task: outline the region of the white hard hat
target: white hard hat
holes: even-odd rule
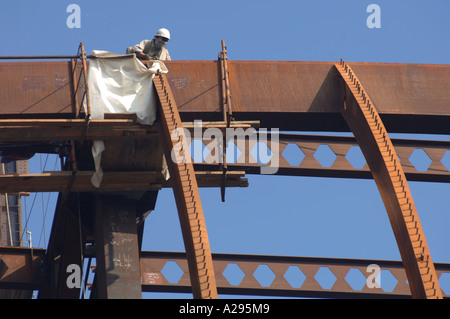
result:
[[[170,34],[169,30],[165,29],[166,28],[162,28],[160,29],[156,32],[155,36],[163,37],[169,39],[170,39]]]

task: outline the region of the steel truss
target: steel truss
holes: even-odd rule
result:
[[[0,122],[0,148],[32,149],[39,153],[53,152],[44,141],[63,138],[69,145],[62,172],[4,175],[0,176],[1,192],[28,191],[60,191],[48,250],[2,250],[0,269],[0,288],[39,289],[39,298],[79,298],[81,291],[66,286],[67,265],[82,264],[85,258],[96,258],[97,264],[91,296],[95,298],[140,298],[142,291],[191,291],[196,298],[217,298],[217,293],[319,297],[349,297],[366,298],[389,297],[444,298],[438,279],[450,266],[433,263],[413,200],[406,180],[449,182],[450,172],[443,160],[450,147],[449,142],[390,139],[388,132],[448,134],[449,91],[439,89],[450,77],[450,67],[444,66],[351,63],[275,62],[228,61],[223,41],[218,61],[169,61],[170,76],[156,75],[154,82],[159,104],[160,122],[156,127],[142,127],[130,116],[91,120],[87,76],[88,58],[81,43],[77,56],[69,57],[70,62],[9,62],[0,64],[0,71],[10,75],[8,81],[22,85],[0,85],[8,88]],[[363,275],[369,261],[321,258],[228,255],[211,253],[197,187],[221,187],[223,201],[226,187],[247,187],[246,174],[258,174],[262,168],[273,163],[260,164],[251,159],[252,139],[244,139],[245,150],[236,163],[226,162],[226,139],[221,145],[222,162],[168,163],[173,180],[164,182],[159,173],[162,163],[158,155],[169,156],[173,147],[186,139],[181,132],[175,141],[172,132],[178,129],[196,130],[195,117],[203,119],[205,127],[220,129],[275,127],[283,131],[315,131],[352,132],[355,137],[279,134],[275,146],[269,138],[267,146],[275,151],[278,167],[276,174],[283,175],[370,178],[375,180],[386,207],[403,262],[370,261],[390,271],[398,280],[397,288],[388,293],[365,286],[357,292],[345,281],[350,269],[358,269]],[[187,253],[146,253],[141,251],[144,219],[154,208],[158,192],[163,187],[173,187],[176,199]],[[103,139],[113,151],[104,156],[105,178],[102,188],[94,189],[88,182],[93,170],[89,141]],[[169,284],[161,271],[168,259],[174,260],[184,272],[176,284]],[[314,277],[320,267],[328,268],[337,278],[331,290],[324,291]],[[254,277],[254,271],[261,265],[269,266],[274,276],[272,283],[264,288]],[[410,155],[417,149],[427,152],[431,162],[425,170],[416,169]],[[230,283],[223,273],[230,263],[237,265],[245,275],[238,285]],[[325,166],[315,157],[316,150],[325,143],[336,157],[331,165]],[[296,266],[305,276],[304,282],[296,288],[286,278],[286,272]],[[346,156],[353,147],[360,147],[367,163],[356,167]],[[302,159],[289,160],[284,156],[288,147],[296,149]],[[190,159],[185,145],[179,149],[181,158]],[[416,75],[420,85],[409,85],[409,75]],[[424,96],[428,96],[434,102],[423,111]],[[404,83],[400,91],[392,91],[392,83]],[[114,152],[119,150],[130,158],[118,159]],[[206,146],[213,148],[211,140],[203,139]],[[55,83],[49,93],[46,83]]]

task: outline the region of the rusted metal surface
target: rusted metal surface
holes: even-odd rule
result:
[[[334,136],[295,134],[279,134],[278,148],[272,147],[272,139],[269,135],[265,144],[272,153],[272,157],[277,158],[279,168],[276,174],[294,176],[310,176],[327,177],[372,179],[372,175],[358,143],[354,137],[344,136]],[[446,141],[412,140],[404,139],[391,139],[408,180],[413,181],[450,182],[450,142]],[[230,156],[234,160],[227,163],[230,170],[245,170],[247,174],[260,174],[261,168],[270,166],[272,160],[266,163],[257,161],[255,149],[247,140],[240,144],[236,137],[231,140],[234,145],[229,146],[237,149],[229,150]],[[200,170],[220,170],[219,166],[210,151],[204,158],[195,157],[194,166]],[[213,141],[203,138],[202,141],[209,150],[213,150],[215,145]],[[232,154],[236,154],[233,158]]]
[[[66,206],[56,210],[53,222],[53,228],[46,253],[47,264],[40,270],[46,273],[47,284],[39,290],[38,299],[78,299],[80,294],[80,287],[75,285],[70,287],[67,282],[75,283],[76,277],[71,276],[74,269],[69,268],[70,265],[78,265],[82,270],[82,255],[83,237],[80,225],[79,215],[71,211]],[[61,202],[61,195],[58,202]]]
[[[192,163],[187,160],[190,155],[177,105],[164,74],[157,74],[154,78],[154,85],[158,96],[160,120],[158,126],[168,167],[172,181],[172,186],[178,210],[182,233],[188,259],[193,296],[198,299],[217,299],[217,291],[211,253],[204,215],[194,169]]]
[[[233,116],[238,120],[260,120],[263,127],[277,127],[281,130],[304,130],[347,131],[348,128],[338,113],[342,103],[343,91],[332,63],[323,62],[239,61],[228,61],[230,76],[230,88],[233,105]],[[446,65],[392,64],[374,63],[352,63],[362,74],[362,80],[369,83],[368,91],[376,103],[386,103],[380,113],[390,132],[420,132],[449,133],[446,123],[450,113],[448,108],[450,97],[448,90],[442,89],[450,86],[450,66]],[[167,77],[174,83],[183,83],[183,85],[171,84],[175,97],[179,101],[181,117],[186,120],[191,120],[197,117],[208,119],[220,110],[219,96],[220,92],[216,84],[215,64],[207,61],[193,63],[186,61],[168,61],[167,65],[170,71]]]
[[[86,112],[85,116],[87,121],[91,120],[90,119],[91,113],[91,109],[89,93],[88,75],[87,58],[85,50],[84,45],[82,42],[80,45],[80,56],[82,65],[82,69],[81,73],[83,78],[84,78],[84,83],[85,91],[83,94],[83,100],[85,101],[86,107]]]
[[[212,254],[217,280],[219,294],[282,296],[324,298],[410,298],[411,296],[404,267],[401,261],[307,257],[250,255],[234,254]],[[143,291],[176,292],[191,292],[191,288],[186,254],[181,252],[159,252],[141,251],[140,256],[140,283]],[[0,247],[0,257],[11,267],[7,270],[11,275],[8,280],[2,276],[0,280],[0,286],[4,292],[9,291],[11,287],[20,287],[31,290],[36,289],[41,289],[47,285],[48,271],[45,260],[46,251],[42,249],[33,249],[14,247]],[[373,282],[370,277],[374,272],[368,269],[368,265],[379,265],[381,288],[369,288],[366,282]],[[450,274],[450,264],[435,263],[437,277],[442,278]],[[319,274],[324,271],[331,272],[330,283],[324,282]],[[386,286],[383,277],[394,276],[393,284]],[[255,271],[262,268],[267,269],[267,274],[262,277]],[[443,297],[449,299],[450,295],[443,292]],[[33,264],[26,263],[32,256]]]
[[[70,116],[73,112],[72,105],[71,86],[73,86],[73,80],[70,62],[56,61],[51,62],[47,61],[42,61],[38,62],[0,62],[0,89],[2,93],[0,96],[0,104],[2,108],[1,114],[26,116],[32,114],[47,114],[53,117],[65,117]],[[78,74],[81,70],[81,65],[79,69],[74,71]]]
[[[96,224],[95,238],[96,256],[96,276],[97,284],[96,291],[98,299],[141,299],[139,253],[136,218],[136,202],[116,195],[102,195],[97,197]]]
[[[412,298],[403,264],[399,261],[347,259],[308,257],[245,255],[229,254],[212,254],[217,280],[218,292],[222,294],[284,296],[322,298]],[[185,253],[165,252],[141,252],[141,279],[143,291],[190,292],[190,284],[186,257]],[[436,264],[436,273],[440,277],[444,274],[450,274],[450,264]],[[380,275],[379,282],[380,286],[373,285],[374,271],[369,265],[378,265]],[[389,272],[395,278],[393,287],[384,284],[384,276],[389,277]],[[324,280],[320,272],[328,272],[330,279]],[[444,294],[444,298],[450,298],[449,294]]]
[[[86,127],[86,120],[78,119],[30,119],[0,120],[0,143],[35,141],[49,141],[60,140],[60,141],[72,139],[76,140],[87,139],[93,140],[100,139],[114,139],[118,137],[127,137],[136,139],[143,138],[152,138],[152,134],[156,136],[156,131],[154,127],[145,126],[136,124],[133,120],[121,119],[90,120],[87,132],[85,131]]]
[[[229,79],[227,99],[233,103],[233,117],[241,121],[258,120],[262,127],[301,131],[355,131],[352,120],[357,119],[356,127],[364,131],[362,137],[355,132],[356,140],[335,138],[299,138],[282,134],[279,146],[279,173],[296,175],[375,178],[378,184],[383,183],[380,192],[385,201],[401,203],[404,197],[409,200],[407,184],[384,183],[390,176],[383,176],[382,158],[371,158],[376,145],[367,143],[374,135],[359,120],[363,117],[340,115],[347,95],[346,107],[358,108],[358,96],[342,83],[339,72],[331,62],[233,61],[227,61]],[[86,71],[87,62],[75,65],[72,60],[65,62],[0,62],[0,117],[12,122],[0,122],[0,139],[3,143],[63,139],[69,140],[106,139],[107,148],[103,160],[106,176],[104,187],[108,184],[108,174],[121,170],[139,172],[161,167],[161,156],[147,163],[148,152],[158,148],[157,143],[150,147],[148,142],[158,140],[157,131],[130,122],[108,126],[103,123],[66,121],[84,115],[79,112],[86,85],[82,70]],[[449,134],[450,106],[450,65],[351,63],[374,104],[379,105],[378,116],[367,121],[383,122],[388,132],[416,132]],[[162,92],[163,85],[157,87],[161,101],[165,98],[176,109],[165,113],[163,101],[161,111],[166,123],[164,129],[166,158],[170,158],[170,126],[175,123],[181,128],[181,120],[190,121],[198,119],[230,122],[223,117],[223,80],[219,61],[166,61],[170,71],[164,81],[166,90]],[[189,261],[189,269],[182,267],[184,272],[190,272],[189,281],[181,289],[192,289],[196,298],[217,297],[217,286],[223,291],[232,291],[235,287],[224,281],[222,274],[226,266],[213,264],[201,207],[193,213],[187,207],[190,202],[199,203],[198,188],[202,182],[211,186],[218,186],[217,174],[196,179],[192,165],[186,165],[175,174],[171,172],[171,177],[190,176],[189,196],[183,193],[181,178],[179,183],[168,185],[174,187]],[[408,210],[387,207],[408,276],[398,275],[401,289],[411,289],[414,297],[428,297],[420,293],[431,285],[438,297],[440,290],[437,282],[438,268],[434,269],[415,209],[411,201]],[[418,180],[449,181],[449,169],[441,162],[448,149],[446,143],[429,142],[397,143],[394,148],[389,145],[392,159],[400,158],[402,166],[392,165],[404,170],[404,176]],[[126,272],[115,273],[110,261],[121,261],[126,248],[121,246],[100,268],[104,280],[97,285],[99,297],[109,296],[107,274],[124,279],[116,283],[117,290],[136,292],[136,288],[126,288]],[[259,287],[249,275],[243,282],[248,286],[241,291],[263,292],[273,287],[280,294],[285,293],[279,274],[287,269],[265,258],[266,263],[276,275],[273,283],[268,287]],[[361,145],[369,164],[359,168],[352,167],[346,157],[350,147]],[[426,151],[431,160],[430,166],[424,171],[419,171],[410,160],[410,154],[419,147]],[[318,147],[326,143],[337,157],[330,166],[325,166],[314,156]],[[227,160],[227,170],[223,177],[228,178],[229,169],[246,169],[251,173],[265,165],[258,162],[230,164]],[[292,164],[282,155],[289,145],[300,150],[305,157],[297,164]],[[345,271],[337,266],[329,267],[338,279],[335,285],[343,294],[352,293],[341,279]],[[15,180],[10,186],[20,187],[21,183],[38,187],[42,182],[26,180],[24,176],[6,176]],[[67,180],[54,182],[63,192],[76,191],[74,179],[68,188],[67,176],[63,176]],[[136,191],[139,183],[127,186],[119,182],[116,175],[115,188],[106,190]],[[308,276],[301,290],[312,291],[318,287]],[[147,176],[143,183],[144,187],[165,187],[151,183]],[[247,144],[244,156],[249,160],[253,144]],[[297,265],[304,272],[313,273],[317,268]],[[99,231],[96,235],[100,244],[109,242]],[[10,119],[22,120],[32,118],[35,123],[25,122],[21,124]],[[64,119],[65,123],[50,123],[49,118]],[[99,224],[106,227],[112,223],[104,217]],[[133,238],[133,256],[139,240]],[[64,239],[64,245],[69,245],[74,236]],[[146,285],[147,289],[165,289],[154,285]],[[133,285],[139,286],[139,280],[133,277]],[[355,94],[357,100],[350,101],[350,94]],[[254,271],[260,264],[247,266]],[[175,116],[173,124],[166,116]],[[64,296],[66,292],[60,290],[59,296]],[[197,162],[196,168],[205,166]],[[232,182],[241,183],[239,177]],[[407,277],[411,287],[405,285]],[[214,267],[219,269],[216,278]],[[390,168],[391,162],[383,161]],[[195,225],[188,224],[192,220],[196,221]],[[48,119],[39,123],[38,119]],[[371,291],[368,296],[376,295]]]
[[[0,192],[3,193],[7,192],[11,193],[28,192],[65,192],[70,183],[70,191],[75,192],[110,192],[127,191],[134,192],[148,190],[157,190],[164,188],[172,187],[172,180],[166,180],[160,171],[127,171],[103,172],[103,177],[101,185],[97,187],[92,184],[91,179],[95,171],[49,171],[49,172],[30,174],[14,174],[0,175]],[[200,171],[195,173],[197,181],[199,187],[220,187],[222,184],[222,172]],[[246,172],[240,171],[234,171],[226,173],[225,185],[228,187],[248,187],[248,180],[244,178]]]
[[[408,278],[413,298],[442,298],[442,294],[428,246],[420,221],[418,213],[401,164],[397,154],[374,104],[360,81],[348,64],[342,62],[335,65],[346,85],[346,96],[341,111],[348,124],[359,143],[370,168],[386,208],[400,252]]]
[[[222,104],[223,120],[226,124],[226,128],[230,127],[230,122],[232,119],[232,104],[230,90],[227,50],[225,45],[225,41],[221,40],[222,47],[222,51],[219,53],[220,73],[222,97]],[[223,182],[221,188],[221,198],[223,203],[225,200],[225,178],[227,170],[226,151],[226,146],[223,140],[220,142],[222,145],[221,149],[222,155],[222,161],[220,165],[223,173]]]
[[[448,90],[450,82],[450,65],[417,64],[393,63],[358,63],[352,62],[351,67],[358,76],[359,79],[364,85],[365,90],[377,107],[377,111],[381,114],[396,114],[405,115],[410,114],[425,115],[449,115],[450,95]]]
[[[47,279],[45,269],[46,264],[45,251],[44,249],[37,249],[18,247],[0,247],[1,270],[0,275],[0,289],[18,289],[33,290],[43,288],[47,283]]]
[[[250,120],[261,119],[263,127],[277,127],[283,130],[349,131],[339,113],[344,93],[338,79],[338,75],[331,62],[271,61],[228,61],[230,92],[233,105],[233,115],[236,120]],[[449,133],[448,127],[450,94],[447,89],[450,85],[450,66],[444,65],[365,63],[351,63],[366,86],[368,93],[380,108],[379,113],[390,132],[410,132]],[[0,62],[0,94],[1,115],[28,116],[32,114],[50,114],[54,117],[67,117],[73,114],[70,88],[74,81],[74,77],[70,70],[73,64],[69,61],[59,61],[49,62],[36,61],[32,62]],[[222,94],[220,82],[220,71],[217,61],[164,61],[170,70],[167,76],[183,120],[188,121],[195,119],[221,120],[223,116],[221,105]],[[80,63],[78,73],[83,69]]]

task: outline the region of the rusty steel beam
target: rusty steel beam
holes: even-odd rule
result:
[[[153,80],[159,103],[159,113],[161,118],[158,127],[172,182],[172,187],[176,201],[184,243],[188,259],[193,296],[197,299],[217,299],[217,290],[207,230],[197,182],[192,162],[185,160],[190,156],[182,123],[174,97],[164,74],[156,74]]]
[[[386,208],[404,265],[408,278],[413,298],[442,298],[442,294],[428,246],[418,213],[401,164],[397,154],[373,101],[352,69],[348,64],[342,62],[335,65],[346,86],[346,94],[341,112],[359,143],[370,168]]]
[[[278,134],[278,147],[272,147],[273,139],[269,133],[266,144],[277,160],[279,169],[275,174],[282,175],[372,179],[372,174],[364,158],[357,141],[354,137],[346,136],[332,136],[297,134]],[[450,141],[399,139],[391,139],[394,146],[407,178],[411,181],[438,182],[450,182]],[[240,154],[227,164],[230,170],[241,170],[249,174],[260,174],[262,167],[268,167],[272,164],[272,160],[268,162],[258,162],[255,156],[254,143],[249,143],[248,138],[244,141],[239,141],[237,137],[230,139],[239,150],[234,152]],[[202,137],[201,140],[210,151],[205,157],[195,157],[194,166],[199,170],[220,170],[219,163],[214,161],[213,151],[216,145],[214,141]],[[257,134],[256,141],[260,140]]]
[[[64,61],[35,61],[31,62],[23,61],[18,62],[0,62],[0,86],[3,92],[0,98],[0,104],[3,110],[2,114],[14,115],[41,114],[46,114],[53,117],[71,117],[73,112],[72,105],[72,89],[74,86],[74,78],[72,75],[71,63]],[[81,72],[81,65],[78,65],[76,72]],[[82,90],[79,90],[79,97],[81,101]]]
[[[406,274],[402,261],[335,258],[225,254],[213,253],[212,257],[216,271],[218,290],[220,294],[280,296],[323,298],[411,298]],[[182,252],[164,252],[140,251],[140,282],[143,292],[192,292],[191,288],[186,254]],[[18,247],[0,247],[0,257],[8,267],[8,277],[5,273],[0,279],[0,292],[7,293],[18,287],[29,290],[39,290],[41,296],[41,291],[48,287],[49,270],[47,266],[45,249],[33,249]],[[379,265],[381,288],[375,287],[369,288],[367,281],[373,283],[371,276],[375,273],[367,267],[371,265]],[[335,278],[329,286],[325,285],[317,274],[319,270],[325,270],[331,272]],[[439,278],[450,274],[450,264],[440,263],[435,263],[436,271]],[[384,272],[390,272],[397,282],[387,289],[383,284]],[[255,270],[262,267],[269,270],[270,280],[261,280]],[[180,268],[179,274],[165,269],[169,262],[172,269]],[[450,295],[443,292],[444,298],[449,299]]]
[[[52,141],[56,140],[60,141],[69,140],[89,139],[93,140],[98,139],[112,139],[120,137],[137,139],[142,138],[149,138],[156,133],[154,128],[133,123],[133,120],[120,119],[102,120],[90,120],[87,124],[85,120],[71,119],[65,119],[55,120],[47,119],[43,120],[33,119],[24,120],[0,120],[0,142],[5,143],[35,141]]]
[[[142,299],[140,283],[139,245],[138,245],[136,201],[115,195],[101,195],[96,197],[95,238],[96,258],[96,278],[97,282],[96,289],[97,298],[102,299]]]
[[[0,176],[0,190],[3,192],[18,192],[19,190],[33,192],[63,192],[67,190],[75,192],[84,192],[89,191],[96,192],[103,191],[136,190],[147,190],[160,188],[163,180],[161,173],[157,172],[137,172],[133,171],[129,172],[104,172],[102,183],[99,187],[95,187],[90,180],[95,171],[79,171],[75,172],[69,171],[55,171],[53,172],[46,172],[38,174],[12,174]]]
[[[238,120],[260,120],[263,127],[275,127],[285,130],[347,131],[350,130],[339,113],[344,92],[340,84],[338,73],[333,67],[334,62],[242,61],[228,61],[230,92],[233,105],[233,116]],[[379,113],[390,132],[449,133],[448,129],[450,94],[446,88],[450,86],[450,65],[438,65],[387,63],[351,63],[365,85],[368,93],[380,108]],[[75,87],[71,61],[35,62],[0,62],[0,87],[3,93],[0,97],[1,117],[15,116],[20,118],[45,115],[62,118],[73,117],[71,87]],[[164,61],[169,68],[168,79],[180,109],[182,120],[191,121],[195,119],[222,120],[220,73],[217,61]],[[80,88],[78,101],[80,101],[84,90]],[[75,73],[78,74],[83,70],[80,64]]]
[[[323,298],[412,298],[403,264],[399,261],[373,260],[334,258],[279,256],[245,255],[233,254],[222,254],[216,253],[212,255],[217,278],[218,292],[221,294],[281,296]],[[186,257],[186,253],[168,252],[147,252],[141,252],[141,279],[143,291],[152,292],[190,292],[190,283]],[[450,274],[450,265],[436,263],[436,270],[439,277]],[[335,277],[331,284],[322,282],[318,271],[329,271]],[[383,284],[383,278],[389,271],[397,282],[392,289]],[[374,284],[374,268],[368,268],[371,264],[379,267],[380,281],[381,287]],[[263,268],[268,278],[262,278],[257,269]],[[172,270],[180,267],[178,272],[171,272],[165,269],[169,263]],[[444,294],[444,298],[450,298],[449,294]]]
[[[0,294],[2,297],[4,292],[6,295],[7,291],[2,289],[36,290],[44,288],[47,284],[47,279],[45,269],[46,264],[45,249],[17,247],[0,247],[0,258],[1,262],[0,283]]]
[[[80,287],[75,286],[71,287],[67,286],[67,281],[70,274],[69,265],[76,265],[83,269],[82,261],[83,259],[82,255],[83,237],[80,227],[80,220],[78,214],[73,212],[66,207],[61,205],[61,195],[56,209],[53,221],[51,234],[48,247],[46,251],[46,258],[47,262],[41,271],[45,271],[48,282],[46,286],[39,289],[38,299],[78,299],[80,295]]]
[[[331,62],[239,61],[228,61],[230,88],[233,105],[233,116],[238,120],[260,120],[262,127],[277,128],[281,130],[330,131],[345,131],[349,130],[339,113],[344,92],[339,81],[339,77]],[[450,65],[367,63],[352,63],[364,83],[368,83],[368,92],[380,108],[380,113],[390,132],[423,132],[448,134],[450,130],[447,126],[450,114],[448,107],[450,100],[450,93],[446,89],[450,84]],[[171,61],[167,63],[169,69],[168,78],[180,107],[180,112],[183,120],[220,118],[220,86],[217,82],[218,74],[216,61]]]
[[[67,191],[78,192],[100,192],[156,190],[164,188],[172,187],[172,180],[165,180],[162,174],[156,171],[136,171],[114,172],[103,172],[103,177],[101,185],[97,187],[92,184],[91,179],[95,171],[54,171],[34,174],[14,174],[0,175],[0,193],[7,193],[30,192],[63,192]],[[222,173],[206,171],[200,171],[195,174],[199,187],[220,187],[222,183]],[[241,171],[235,171],[231,172],[227,172],[225,182],[227,187],[248,187],[248,180],[242,177],[246,174]]]

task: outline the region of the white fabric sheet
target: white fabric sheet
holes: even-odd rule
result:
[[[134,54],[124,55],[120,55],[105,51],[93,51],[89,64],[88,73],[89,95],[92,119],[104,119],[104,113],[136,113],[138,120],[141,124],[152,125],[156,118],[156,103],[152,87],[153,83],[152,80],[154,75],[158,70],[166,74],[168,70],[162,61],[154,62],[151,68],[147,68],[136,58]]]
[[[134,54],[122,55],[115,54],[107,51],[93,51],[89,64],[88,73],[88,79],[89,97],[91,113],[91,119],[104,119],[104,113],[136,113],[139,124],[149,125],[153,124],[156,118],[156,102],[153,87],[153,76],[159,71],[163,73],[169,72],[162,61],[154,62],[151,68],[147,68],[136,58]],[[98,188],[101,184],[103,173],[101,166],[101,155],[105,148],[103,141],[98,140],[93,142],[92,152],[96,168],[96,171],[91,179],[92,184]],[[166,165],[163,165],[165,168],[162,173],[168,178]],[[87,106],[84,102],[85,111],[87,112]]]

